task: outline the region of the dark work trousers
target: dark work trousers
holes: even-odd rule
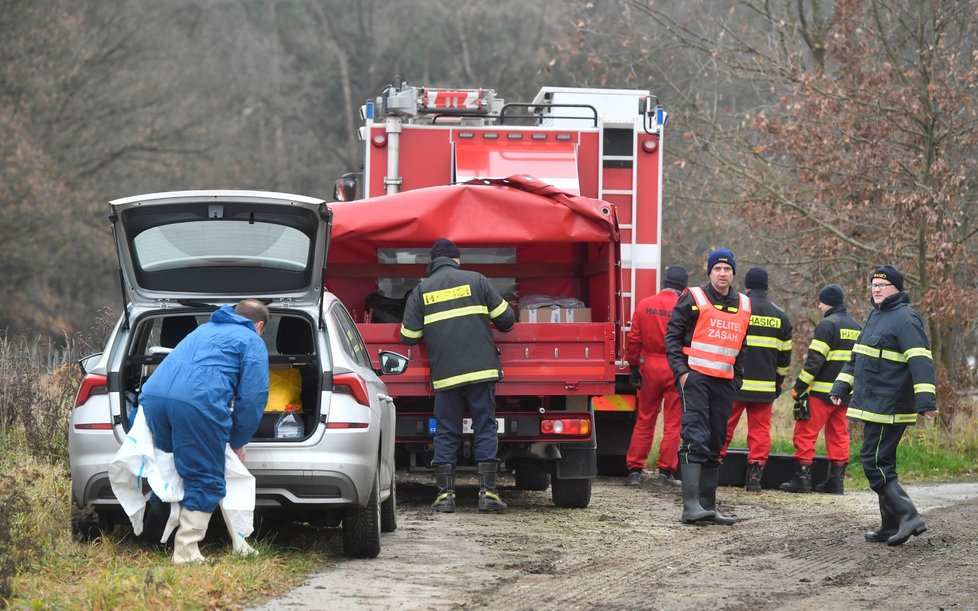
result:
[[[872,491],[879,492],[888,481],[897,479],[896,464],[897,448],[906,428],[906,425],[883,424],[868,422],[864,422],[864,435],[863,442],[860,452],[860,461]]]
[[[726,441],[727,425],[731,412],[736,390],[733,380],[724,379],[706,375],[696,371],[690,371],[684,387],[679,389],[683,407],[681,435],[682,442],[679,451],[680,464],[696,463],[711,467],[719,464],[721,452]]]
[[[433,465],[446,464],[456,464],[458,451],[462,441],[462,422],[466,407],[473,420],[474,446],[474,457],[477,462],[496,462],[498,441],[495,414],[495,382],[481,382],[435,392],[434,413],[436,424]]]

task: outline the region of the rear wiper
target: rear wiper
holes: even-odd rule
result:
[[[188,307],[201,308],[213,308],[217,307],[216,304],[206,302],[190,300],[177,300],[178,304]]]

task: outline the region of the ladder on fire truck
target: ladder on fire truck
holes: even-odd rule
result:
[[[638,245],[638,238],[634,222],[637,215],[637,204],[635,179],[634,175],[636,167],[634,149],[627,154],[608,154],[606,150],[602,147],[599,195],[600,199],[613,202],[624,199],[624,206],[618,205],[621,220],[627,218],[629,222],[619,222],[619,229],[623,232],[622,249],[634,252]],[[632,187],[625,189],[613,189],[605,187],[605,177],[608,166],[622,164],[632,169]],[[636,269],[634,265],[629,265],[628,279],[622,292],[622,312],[626,315],[634,311],[637,302],[634,291],[636,284]],[[623,321],[623,327],[630,328],[631,322],[630,318]],[[623,257],[631,261],[630,257],[623,252]],[[628,215],[623,214],[627,209]],[[628,239],[624,239],[627,233]]]

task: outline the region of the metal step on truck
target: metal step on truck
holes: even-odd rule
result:
[[[363,108],[365,155],[362,173],[347,174],[337,182],[332,242],[326,284],[353,312],[358,329],[372,352],[398,346],[399,314],[405,296],[426,273],[428,250],[437,237],[449,237],[461,248],[463,267],[484,273],[520,313],[512,332],[496,334],[505,376],[497,386],[500,457],[520,488],[550,489],[557,506],[584,507],[589,503],[591,480],[598,471],[622,472],[636,407],[623,360],[624,338],[635,301],[658,290],[661,211],[661,139],[666,115],[648,91],[544,87],[531,102],[506,104],[491,90],[439,90],[403,85],[390,88]],[[388,384],[397,407],[396,447],[401,467],[426,468],[431,458],[432,398],[423,347],[415,347],[409,372]]]

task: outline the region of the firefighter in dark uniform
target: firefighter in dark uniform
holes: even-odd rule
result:
[[[435,392],[434,413],[436,424],[433,462],[439,492],[431,508],[439,512],[455,512],[455,467],[462,438],[462,419],[467,407],[473,421],[474,451],[480,482],[479,511],[503,512],[508,508],[500,498],[496,486],[498,444],[495,414],[495,382],[503,377],[499,356],[493,337],[491,323],[504,332],[511,330],[515,321],[514,311],[483,275],[459,269],[460,250],[449,239],[439,238],[431,249],[428,274],[408,296],[400,333],[401,342],[412,345],[424,341],[428,356],[432,387]]]
[[[792,479],[781,484],[780,490],[796,493],[812,492],[812,467],[817,439],[820,431],[825,428],[826,456],[830,464],[827,479],[813,488],[817,492],[843,494],[845,474],[849,456],[850,442],[846,412],[849,397],[843,397],[839,407],[832,404],[829,393],[844,364],[850,360],[852,348],[861,330],[860,325],[848,315],[844,300],[844,290],[839,284],[827,284],[818,294],[817,307],[824,317],[815,328],[803,369],[799,374],[791,393],[794,403],[793,413],[795,418],[794,437],[796,472]]]
[[[907,426],[915,424],[919,413],[933,419],[936,413],[935,371],[929,343],[921,318],[909,305],[909,296],[904,291],[904,275],[891,265],[884,265],[872,274],[870,287],[874,306],[852,350],[851,359],[844,366],[830,392],[833,404],[841,406],[843,398],[852,394],[846,417],[864,422],[864,436],[860,459],[871,488],[879,495],[881,527],[864,535],[868,542],[885,542],[891,546],[901,545],[911,537],[927,531],[924,522],[908,495],[899,483],[896,468],[897,447]]]
[[[734,254],[725,248],[709,252],[707,266],[710,282],[702,286],[690,288],[680,296],[669,322],[665,339],[668,360],[679,387],[683,408],[679,456],[683,498],[682,522],[687,523],[710,521],[720,524],[734,524],[734,519],[720,514],[715,505],[720,456],[726,437],[726,428],[735,394],[743,379],[743,358],[742,349],[747,333],[751,310],[749,297],[732,290],[731,284],[735,271]]]
[[[748,450],[745,489],[749,492],[760,492],[762,474],[770,453],[771,445],[770,427],[774,400],[782,393],[782,385],[790,364],[792,348],[792,325],[784,311],[768,299],[768,274],[763,268],[751,268],[745,276],[744,285],[751,304],[751,315],[744,350],[744,377],[742,385],[736,394],[727,428],[727,435],[721,458],[724,457],[743,412],[747,414],[748,431],[747,438]]]

